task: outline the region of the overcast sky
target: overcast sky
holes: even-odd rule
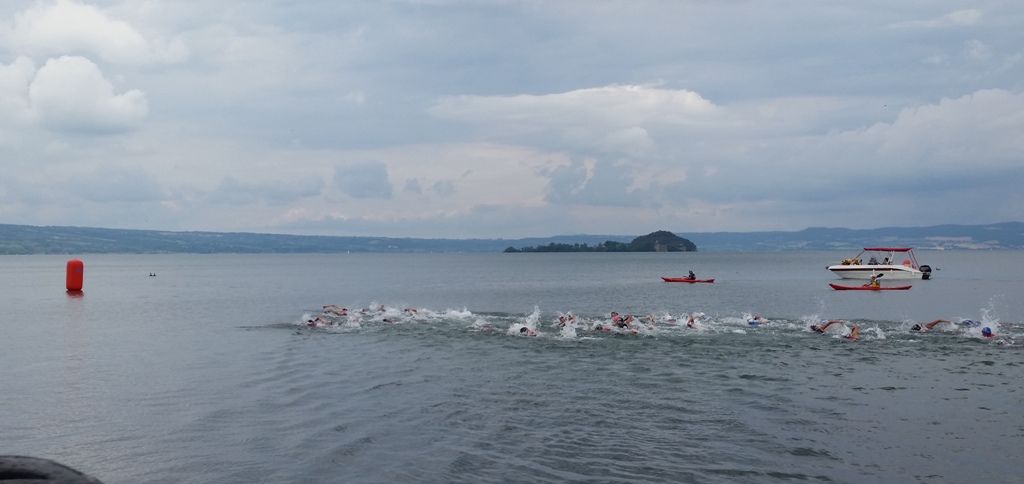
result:
[[[446,238],[511,238],[573,234],[642,235],[659,229],[677,232],[796,230],[814,226],[863,228],[1020,221],[1024,212],[1024,4],[1019,0],[967,1],[676,0],[580,1],[420,0],[140,0],[124,1],[46,0],[0,2],[0,223],[145,229]]]

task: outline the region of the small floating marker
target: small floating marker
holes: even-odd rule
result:
[[[77,259],[72,259],[67,262],[66,283],[66,288],[68,292],[81,292],[83,285],[83,281],[84,265],[82,261]]]

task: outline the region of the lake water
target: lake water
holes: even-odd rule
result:
[[[492,482],[1022,482],[1024,341],[1024,260],[1021,252],[927,252],[917,258],[934,269],[933,280],[914,282],[911,291],[839,292],[826,285],[839,280],[824,268],[855,253],[504,254],[85,255],[84,294],[74,298],[63,291],[66,256],[0,256],[0,453],[48,457],[111,483]],[[613,311],[654,319],[631,331],[593,331]],[[997,338],[983,339],[980,328],[943,323],[924,335],[910,332],[911,325],[938,319],[978,321],[994,329]],[[348,317],[328,317],[333,326],[306,327],[328,303],[350,308]],[[660,276],[681,276],[691,269],[715,284],[664,284]],[[816,334],[808,324],[835,318],[849,322],[840,331]],[[572,313],[579,323],[559,329],[557,316]],[[692,313],[704,314],[692,330],[681,319]],[[854,342],[842,337],[856,324],[862,338]],[[751,327],[746,319],[757,313],[770,321]],[[539,333],[521,337],[522,326]]]

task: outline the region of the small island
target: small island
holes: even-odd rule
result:
[[[514,248],[509,247],[503,251],[507,253],[532,252],[694,252],[698,249],[690,240],[678,236],[671,232],[661,230],[634,239],[628,243],[609,241],[592,246],[585,243],[581,244],[553,243],[531,247]]]

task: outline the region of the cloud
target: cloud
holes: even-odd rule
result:
[[[630,191],[634,176],[634,165],[627,162],[589,159],[574,161],[571,165],[558,167],[548,172],[549,180],[545,201],[555,204],[586,205],[597,206],[605,205],[614,206],[638,206],[642,204],[643,197],[634,196]]]
[[[392,197],[393,188],[388,178],[388,171],[385,163],[369,162],[344,165],[340,165],[335,168],[334,185],[339,191],[353,198],[360,199],[388,199]]]
[[[513,139],[528,137],[550,141],[562,146],[597,148],[602,152],[641,155],[657,148],[646,127],[650,125],[670,126],[676,129],[703,130],[716,123],[720,113],[716,106],[693,91],[664,89],[637,85],[612,85],[603,87],[582,89],[548,95],[486,96],[453,96],[440,99],[428,110],[433,115],[442,119],[485,125],[487,136],[499,139]]]
[[[433,185],[434,192],[441,197],[449,197],[454,195],[456,191],[455,181],[451,180],[437,180]]]
[[[136,126],[148,113],[148,104],[144,93],[138,90],[131,90],[121,94],[115,94],[113,84],[105,78],[95,64],[83,57],[64,56],[48,60],[36,74],[28,90],[29,99],[33,112],[43,124],[53,129],[78,132],[105,133],[126,131]]]
[[[420,184],[418,180],[414,178],[406,179],[406,182],[401,192],[422,195],[423,191]]]
[[[142,34],[128,23],[111,17],[99,8],[69,0],[57,0],[54,4],[38,3],[33,7],[15,15],[13,27],[1,34],[0,39],[17,51],[45,57],[67,55],[79,55],[96,58],[108,62],[126,64],[145,64],[157,61],[180,61],[187,57],[187,50],[180,41],[166,43],[160,52],[155,52],[153,46]]]
[[[977,39],[973,39],[966,42],[964,46],[964,52],[967,57],[976,60],[988,60],[992,55],[991,49],[983,42]]]
[[[160,226],[199,230],[313,231],[418,236],[502,236],[589,232],[649,233],[653,228],[716,230],[799,229],[807,226],[960,223],[1024,213],[1020,200],[1023,116],[1019,8],[1003,1],[970,8],[928,5],[835,5],[807,0],[785,3],[734,1],[536,2],[443,0],[420,2],[130,2],[123,0],[41,0],[0,3],[0,164],[0,216],[15,223],[60,223],[88,207],[91,221],[121,227],[146,210],[160,213]]]
[[[0,64],[0,127],[24,125],[31,121],[31,115],[29,103],[27,97],[28,88],[36,71],[34,64],[28,57],[20,56],[9,65]]]
[[[241,205],[256,203],[266,203],[272,205],[285,205],[302,199],[320,195],[323,189],[324,183],[322,179],[315,177],[309,177],[295,181],[281,180],[269,180],[254,182],[243,182],[232,176],[225,176],[210,198],[211,203]]]
[[[979,24],[984,16],[982,11],[975,9],[968,9],[951,12],[934,18],[919,20],[914,20],[892,23],[889,27],[898,28],[909,28],[922,29],[945,28],[967,26],[973,26]]]
[[[113,202],[151,202],[163,200],[166,196],[159,183],[155,177],[138,168],[130,167],[123,167],[103,166],[94,171],[79,174],[75,177],[64,182],[68,192],[73,193],[90,202],[108,203]]]

